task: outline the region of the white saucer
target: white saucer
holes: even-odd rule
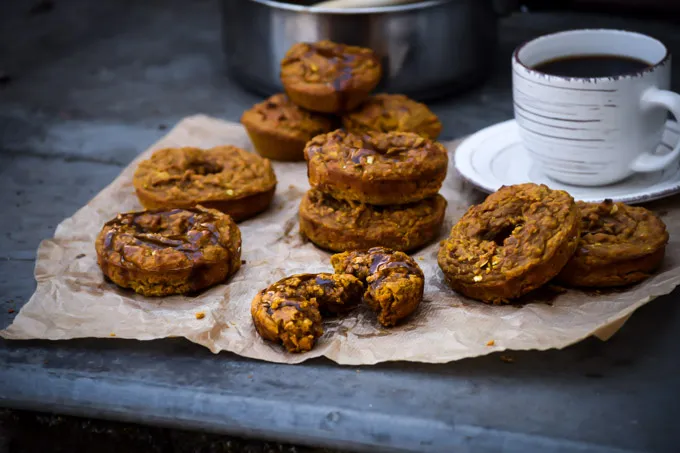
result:
[[[593,202],[609,199],[632,204],[645,202],[669,196],[680,192],[680,164],[676,163],[661,172],[635,174],[621,182],[602,187],[587,187],[568,185],[551,179],[538,169],[521,143],[518,126],[514,120],[509,120],[481,130],[463,141],[455,151],[455,166],[462,177],[481,190],[491,194],[502,186],[531,182],[544,184],[554,189],[566,190],[577,200]],[[663,139],[664,145],[660,145],[658,153],[666,152],[678,141],[680,134],[680,127],[676,121],[667,121]]]

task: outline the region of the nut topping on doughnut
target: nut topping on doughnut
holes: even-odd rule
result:
[[[437,194],[447,174],[448,156],[446,149],[440,143],[429,140],[414,133],[400,132],[381,133],[377,132],[369,132],[359,135],[346,132],[341,129],[326,134],[318,135],[308,142],[305,151],[305,158],[308,162],[308,173],[310,185],[339,199],[377,205],[404,204],[418,201]]]
[[[323,334],[322,321],[322,314],[336,314],[345,312],[353,308],[360,300],[363,289],[363,283],[351,275],[321,273],[319,274],[297,274],[282,279],[259,292],[251,302],[251,313],[256,330],[266,340],[282,343],[289,352],[302,352],[311,350],[316,340]]]
[[[133,182],[139,201],[148,209],[162,209],[187,208],[200,204],[205,207],[217,209],[230,215],[237,221],[243,220],[264,210],[269,206],[276,186],[276,179],[270,161],[255,154],[233,146],[222,146],[204,150],[189,147],[161,149],[153,153],[149,159],[141,162],[134,175]]]
[[[664,222],[652,212],[642,207],[633,207],[607,200],[601,203],[593,203],[577,202],[581,215],[581,235],[578,249],[557,278],[562,282],[573,286],[596,287],[621,286],[638,282],[648,277],[662,262],[669,237]]]
[[[559,273],[576,249],[578,243],[579,225],[579,212],[571,196],[564,191],[550,190],[546,185],[528,184],[503,187],[480,204],[470,208],[452,229],[449,238],[442,244],[438,256],[438,262],[449,284],[457,291],[469,297],[491,303],[504,303],[521,296],[549,281]]]
[[[379,322],[384,326],[389,327],[394,325],[414,312],[422,300],[424,289],[424,275],[417,263],[410,257],[402,252],[380,247],[376,247],[365,251],[354,251],[337,254],[331,257],[331,263],[338,274],[346,273],[351,274],[366,282],[367,288],[364,294],[364,300],[377,314]]]
[[[167,211],[145,211],[120,214],[105,224],[95,242],[99,264],[105,276],[120,286],[130,288],[143,295],[158,296],[195,292],[225,280],[240,268],[241,238],[239,229],[230,217],[218,211],[200,207]]]

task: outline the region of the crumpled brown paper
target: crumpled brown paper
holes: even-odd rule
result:
[[[425,299],[416,313],[405,325],[390,329],[380,328],[370,310],[362,307],[344,318],[325,322],[325,333],[313,351],[303,354],[287,354],[280,346],[260,340],[252,326],[249,305],[258,290],[283,277],[294,273],[330,271],[329,255],[301,238],[298,231],[297,209],[301,196],[308,188],[305,163],[274,163],[279,183],[273,205],[267,212],[242,224],[244,266],[228,283],[214,287],[196,297],[145,298],[105,282],[97,265],[93,242],[103,223],[120,212],[141,209],[132,186],[132,176],[138,162],[158,148],[184,145],[204,147],[227,144],[250,148],[249,140],[240,125],[202,116],[184,119],[165,137],[131,163],[114,181],[74,215],[59,224],[53,239],[43,241],[39,248],[35,271],[37,290],[9,327],[0,334],[7,339],[68,339],[82,337],[110,337],[146,340],[175,336],[184,337],[215,352],[226,350],[248,357],[277,362],[297,363],[313,357],[325,356],[341,364],[372,364],[385,361],[447,362],[508,349],[514,350],[561,348],[593,335],[607,340],[636,309],[658,296],[669,293],[680,283],[680,205],[677,198],[654,204],[652,208],[661,213],[668,226],[671,239],[663,267],[656,275],[632,289],[605,293],[570,291],[546,299],[542,296],[524,305],[490,306],[462,298],[447,287],[436,262],[438,243],[433,244],[414,255],[426,275]],[[480,201],[484,196],[464,183],[452,167],[442,190],[449,203],[441,240],[470,204]],[[196,317],[199,312],[206,314],[201,320]]]

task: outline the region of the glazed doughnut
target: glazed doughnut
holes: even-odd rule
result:
[[[345,114],[342,118],[343,127],[350,132],[360,134],[370,131],[383,132],[412,132],[433,140],[437,138],[441,132],[442,125],[437,116],[424,104],[415,101],[402,94],[378,94],[371,97],[356,110]]]
[[[423,298],[424,288],[424,275],[417,263],[405,253],[381,247],[376,247],[368,250],[345,252],[331,256],[331,263],[336,273],[341,274],[352,274],[367,284],[363,299],[377,314],[378,321],[384,326],[388,327],[393,326],[416,310]]]
[[[303,235],[320,247],[328,250],[339,251],[370,248],[380,246],[406,251],[418,249],[430,242],[439,234],[444,218],[447,202],[440,194],[413,204],[386,206],[376,206],[338,200],[313,188],[306,193],[301,202],[299,210],[300,230]]]
[[[338,113],[354,109],[364,101],[379,82],[382,72],[379,60],[371,49],[340,44],[325,40],[315,43],[296,43],[290,48],[281,62],[281,80],[287,94],[294,103],[308,110],[325,113]]]
[[[176,209],[169,211],[147,211],[123,213],[106,223],[95,241],[98,263],[105,276],[119,286],[132,289],[138,293],[147,296],[162,296],[195,292],[221,282],[238,271],[241,265],[241,236],[239,228],[229,216],[215,210],[206,209],[199,206],[191,209]]]
[[[546,283],[559,273],[576,249],[578,242],[580,219],[579,211],[572,197],[564,191],[552,190],[546,186],[529,183],[503,187],[493,194],[489,195],[483,203],[470,208],[452,229],[449,238],[443,242],[438,255],[438,262],[448,282],[453,289],[471,298],[490,303],[504,303],[521,296]]]
[[[329,132],[334,129],[334,121],[329,117],[302,109],[289,100],[285,94],[276,94],[265,101],[257,104],[243,113],[241,120],[257,152],[264,157],[280,161],[297,161],[304,160],[303,150],[307,142],[316,135]]]
[[[205,150],[190,147],[161,149],[153,153],[150,159],[141,162],[134,175],[133,182],[138,197],[142,205],[148,209],[163,209],[186,208],[200,204],[205,207],[217,209],[229,215],[236,221],[244,220],[266,209],[270,204],[276,188],[276,178],[269,160],[234,146],[221,146]]]
[[[257,332],[265,340],[281,343],[290,352],[302,352],[311,350],[317,339],[323,334],[322,315],[331,315],[343,313],[355,307],[360,300],[363,292],[363,283],[353,276],[324,273],[317,274],[297,274],[282,279],[262,290],[256,295],[251,304],[251,315]]]
[[[584,287],[609,287],[626,285],[638,282],[648,277],[662,262],[669,236],[662,220],[652,212],[642,207],[633,207],[607,200],[601,203],[593,203],[577,202],[581,215],[581,233],[579,245],[575,253],[558,276],[558,280],[568,285]]]
[[[431,141],[414,133],[393,132],[389,133],[368,132],[362,135],[358,135],[339,130],[317,136],[308,142],[305,148],[305,158],[308,164],[308,173],[310,185],[339,199],[377,205],[407,204],[437,195],[447,174],[448,158],[447,150],[439,143]]]

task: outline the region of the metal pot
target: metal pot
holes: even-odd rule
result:
[[[223,45],[228,67],[233,77],[246,87],[264,95],[283,91],[279,78],[279,65],[287,50],[296,42],[311,42],[324,39],[372,48],[381,57],[384,69],[384,76],[378,91],[403,93],[417,99],[435,98],[459,90],[483,79],[494,59],[492,55],[497,44],[497,16],[492,0],[432,0],[396,6],[366,9],[313,9],[309,7],[315,1],[299,1],[295,4],[268,0],[222,0]]]

